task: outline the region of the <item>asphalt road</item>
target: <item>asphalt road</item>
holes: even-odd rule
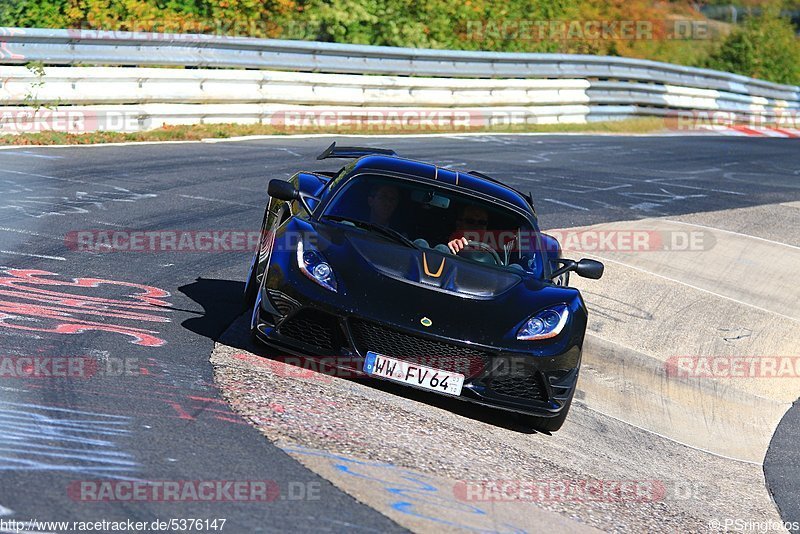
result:
[[[18,363],[24,358],[66,358],[86,365],[82,376],[25,378],[26,365],[0,369],[0,515],[20,520],[167,520],[173,518],[226,518],[226,532],[339,530],[401,530],[387,518],[350,498],[285,455],[230,411],[212,383],[209,356],[214,340],[240,312],[240,296],[249,261],[247,250],[207,252],[131,252],[97,253],[75,250],[75,232],[121,230],[257,231],[266,199],[266,182],[273,177],[284,178],[299,169],[335,169],[336,163],[313,160],[332,139],[314,138],[131,146],[0,150],[0,330],[1,356]],[[359,139],[353,143],[393,147],[399,154],[455,168],[480,170],[521,189],[532,191],[544,229],[800,200],[800,153],[794,140],[709,137],[476,136],[443,138]],[[149,499],[109,503],[80,490],[80,482],[100,479],[180,481],[269,481],[281,491],[271,502],[160,502]],[[797,502],[800,465],[783,451],[793,440],[775,438],[765,470],[785,519],[799,520]],[[797,436],[800,417],[787,417],[777,436]]]

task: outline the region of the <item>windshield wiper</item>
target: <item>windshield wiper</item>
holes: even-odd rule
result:
[[[378,233],[395,241],[405,245],[419,250],[421,248],[411,240],[400,233],[388,227],[366,221],[342,216],[327,215],[323,218],[337,222],[350,222],[358,227]]]

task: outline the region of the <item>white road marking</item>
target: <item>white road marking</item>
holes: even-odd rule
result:
[[[690,171],[686,170],[680,170],[658,169],[655,171],[664,174],[685,174],[694,175],[720,171],[721,169],[717,167],[707,167],[709,168],[698,169]],[[674,179],[695,179],[693,178],[685,178],[677,177]],[[660,179],[652,179],[646,181],[657,181]],[[650,172],[654,172],[652,169],[646,169]]]
[[[15,171],[6,169],[0,169],[0,172],[25,176],[30,176],[34,177],[79,184],[85,185],[102,186],[108,187],[107,185],[102,183],[88,182],[83,180],[79,180],[59,177],[19,171]]]
[[[52,256],[35,254],[18,252],[4,250],[0,250],[0,254],[4,254],[21,256],[32,257],[42,259],[47,259],[61,261],[66,261],[66,258],[57,256]]]
[[[263,206],[256,205],[239,202],[198,196],[186,195],[181,194],[180,197],[196,200],[221,203],[234,205],[245,206],[249,207],[262,208]]]
[[[714,189],[705,187],[691,186],[679,184],[666,183],[659,181],[656,182],[670,187],[678,187],[691,189],[722,193],[734,195],[738,195],[745,196],[745,193],[726,190]]]
[[[589,200],[592,202],[600,205],[604,208],[609,209],[616,209],[620,206],[616,206],[603,201],[592,199]]]
[[[760,237],[742,233],[704,225],[693,223],[669,219],[660,219],[666,222],[691,226],[708,229],[739,236],[766,242],[798,250],[800,250],[800,247],[793,245],[772,240]]]
[[[515,133],[489,132],[477,133],[442,133],[377,135],[367,134],[346,134],[347,138],[361,138],[372,139],[376,138],[397,139],[436,138],[447,138],[455,140],[472,137],[485,136],[542,137],[548,136],[559,137],[591,136],[596,137],[621,137],[644,138],[679,137],[713,137],[714,133],[698,132],[658,132],[642,134],[638,133],[580,132],[525,132]],[[226,138],[209,138],[198,140],[159,141],[143,141],[70,145],[40,145],[43,149],[65,149],[131,146],[166,145],[208,143],[210,144],[256,140],[271,140],[331,138],[338,137],[337,133],[317,133],[319,134],[263,135],[242,136]],[[0,146],[0,150],[17,150],[30,147],[30,145],[9,145]]]
[[[648,202],[642,202],[630,206],[630,209],[634,210],[649,211],[658,208],[662,207],[662,205],[658,203]]]
[[[303,155],[290,149],[282,147],[275,147],[276,151],[277,150],[283,151],[293,156],[298,157],[303,157]]]
[[[526,160],[526,163],[535,163],[533,164],[539,163],[548,162],[551,160],[544,155],[540,155],[535,157],[537,159],[530,159]],[[550,154],[552,153],[547,153]]]
[[[201,141],[185,140],[187,141],[147,141],[131,142],[109,143],[82,144],[78,145],[38,145],[38,147],[48,149],[90,148],[109,146],[126,146],[141,145],[145,146],[150,145],[163,145],[176,144],[197,143]],[[0,146],[0,151],[7,150],[7,151],[16,150],[23,148],[28,148],[32,145],[9,145],[7,146]]]
[[[579,206],[560,201],[552,199],[546,198],[541,199],[541,200],[568,207],[579,210],[588,211],[589,211],[589,208]]]
[[[45,175],[20,171],[17,171],[5,169],[0,169],[0,172],[19,175],[36,177],[49,179],[60,180],[70,180],[68,179],[64,179],[48,175]],[[87,183],[85,182],[77,182],[80,183]]]
[[[53,156],[47,155],[37,154],[27,151],[22,151],[8,150],[0,153],[4,155],[12,155],[24,157],[29,157],[45,159],[63,159],[63,156]]]
[[[684,286],[692,288],[705,293],[749,307],[775,315],[795,322],[800,323],[800,318],[793,317],[743,301],[700,287],[638,267],[619,261],[607,258],[594,253],[595,256],[605,261],[618,264],[654,276],[677,283]]]
[[[637,133],[583,132],[520,132],[516,133],[500,132],[476,132],[472,133],[436,133],[414,134],[389,134],[385,135],[365,134],[345,134],[349,138],[361,138],[370,139],[379,138],[402,139],[429,138],[449,138],[455,140],[485,136],[536,137],[554,136],[559,137],[591,136],[596,137],[630,137],[645,138],[710,136],[705,133],[688,132],[682,133],[666,132],[660,133],[656,132],[643,134]],[[237,136],[226,138],[207,138],[199,140],[147,141],[141,141],[71,145],[41,145],[42,148],[53,149],[118,146],[186,144],[206,143],[211,144],[257,140],[270,140],[334,138],[342,135],[333,133],[296,134],[273,134],[242,136]],[[0,146],[0,150],[12,150],[30,147],[30,145],[9,145]]]
[[[125,227],[125,225],[114,223],[97,220],[93,220],[89,222],[91,222],[102,225],[107,226],[123,228]]]
[[[705,187],[691,186],[679,184],[667,183],[665,182],[672,182],[678,180],[685,180],[696,181],[697,179],[693,177],[676,177],[672,178],[654,178],[645,180],[644,183],[653,183],[673,187],[680,187],[728,194],[737,195],[746,195],[745,193],[727,190],[716,189]],[[687,174],[695,174],[709,172],[713,172],[721,169],[713,168],[697,172],[687,172]],[[662,173],[667,171],[658,171]]]
[[[575,184],[575,188],[565,188],[553,186],[542,186],[543,189],[551,189],[570,193],[581,194],[615,190],[618,189],[632,187],[632,184],[623,184],[606,187],[599,187],[581,184]],[[582,189],[576,189],[578,188],[584,188]]]
[[[43,234],[27,230],[19,229],[4,227],[0,227],[0,231],[22,234],[45,238],[58,241],[61,241],[62,239],[51,235]]]
[[[630,206],[634,209],[649,211],[657,207],[662,207],[666,204],[679,200],[684,200],[696,198],[703,198],[707,196],[702,194],[688,195],[680,195],[661,188],[662,193],[638,192],[624,192],[618,193],[624,197],[643,201]]]

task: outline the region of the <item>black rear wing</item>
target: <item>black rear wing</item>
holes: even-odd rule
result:
[[[317,156],[316,160],[321,160],[331,158],[357,158],[368,155],[376,155],[397,156],[396,152],[390,149],[363,147],[337,147],[334,141],[327,149]]]

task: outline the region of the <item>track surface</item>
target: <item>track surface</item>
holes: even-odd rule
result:
[[[267,179],[287,177],[298,169],[331,169],[312,159],[331,139],[317,138],[193,144],[0,150],[0,266],[48,271],[29,281],[6,281],[0,302],[0,336],[4,356],[86,357],[114,362],[127,361],[132,371],[121,376],[34,379],[4,378],[0,382],[0,504],[8,516],[21,520],[167,519],[175,517],[227,518],[226,531],[350,529],[389,531],[400,528],[302,467],[230,412],[213,385],[208,357],[214,340],[236,316],[249,258],[248,252],[191,253],[177,252],[94,254],[72,250],[64,243],[67,232],[85,230],[257,230],[263,210]],[[459,138],[358,139],[358,143],[390,146],[403,155],[458,169],[479,169],[523,190],[533,190],[543,228],[574,226],[637,218],[717,210],[800,200],[800,152],[793,140],[735,138],[478,136]],[[320,500],[279,499],[271,503],[76,503],[67,492],[71,482],[113,477],[158,480],[275,480],[286,498],[291,483],[319,483]],[[800,465],[785,452],[800,429],[800,418],[787,416],[768,455],[766,475],[785,519],[799,520],[797,502]],[[116,300],[89,305],[30,294],[44,290]],[[149,289],[160,300],[171,306],[143,305],[128,295]],[[49,279],[71,282],[80,278],[146,285],[148,289],[82,279],[70,286],[46,284]],[[23,278],[31,273],[8,271],[0,280]],[[37,321],[46,312],[53,317]]]

